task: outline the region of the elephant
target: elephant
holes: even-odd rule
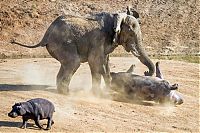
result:
[[[51,56],[60,62],[61,66],[59,71],[57,75],[56,83],[58,92],[62,94],[69,94],[69,85],[71,78],[76,71],[83,62],[88,62],[91,71],[92,79],[92,90],[95,94],[95,90],[99,90],[101,80],[101,76],[103,76],[106,86],[109,87],[111,81],[109,63],[109,54],[119,45],[122,45],[127,52],[132,52],[142,63],[148,67],[149,71],[145,71],[145,75],[153,75],[155,70],[154,65],[143,48],[142,45],[142,38],[141,33],[140,26],[136,18],[128,14],[126,18],[122,23],[118,41],[118,45],[113,45],[112,44],[114,33],[113,27],[115,19],[114,14],[102,12],[103,13],[96,14],[90,17],[85,17],[69,15],[62,15],[57,17],[51,24],[44,35],[41,41],[37,44],[32,46],[23,44],[12,40],[11,43],[14,44],[29,48],[45,47]]]

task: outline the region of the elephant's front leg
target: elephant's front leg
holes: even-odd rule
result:
[[[111,78],[110,74],[109,61],[109,55],[106,55],[106,56],[102,69],[102,75],[104,79],[106,87],[106,88],[110,88]]]
[[[95,71],[91,71],[92,77],[92,90],[93,94],[95,94],[97,96],[101,94],[101,90],[100,86],[101,82],[101,74]]]
[[[97,95],[101,94],[101,90],[100,86],[101,82],[101,78],[103,66],[103,60],[99,57],[101,56],[92,56],[94,57],[89,59],[91,60],[88,60],[89,65],[90,67],[92,78],[92,92],[96,95]]]

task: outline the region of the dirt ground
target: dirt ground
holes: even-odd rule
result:
[[[7,115],[14,103],[28,100],[35,97],[47,98],[55,104],[56,110],[54,117],[55,124],[50,131],[55,132],[131,132],[161,131],[168,132],[199,132],[199,73],[199,64],[189,63],[179,61],[161,60],[161,68],[165,78],[171,82],[179,84],[179,91],[182,95],[184,99],[184,103],[179,106],[163,105],[161,106],[151,102],[142,104],[137,104],[132,101],[117,95],[113,92],[104,88],[102,82],[102,90],[103,94],[97,97],[91,94],[90,90],[91,86],[91,80],[90,71],[87,63],[82,64],[74,76],[70,85],[70,92],[69,96],[57,94],[55,83],[57,73],[59,68],[59,63],[55,60],[51,58],[39,58],[37,57],[50,57],[45,48],[31,49],[23,48],[9,43],[11,39],[15,39],[20,42],[30,45],[36,44],[40,41],[51,22],[58,16],[64,14],[71,14],[84,16],[90,14],[102,12],[108,12],[113,13],[125,11],[127,5],[132,6],[140,14],[141,22],[141,28],[143,36],[143,46],[149,55],[199,55],[199,46],[200,42],[199,35],[199,27],[200,23],[199,18],[199,1],[193,0],[178,1],[172,0],[165,1],[127,0],[105,0],[103,1],[95,0],[10,0],[1,0],[0,3],[0,97],[0,132],[41,132],[34,124],[31,120],[26,131],[18,128],[22,122],[21,118],[11,119]],[[132,63],[136,64],[136,68],[135,73],[142,75],[147,68],[143,65],[134,57],[112,57],[110,65],[112,71],[126,71]],[[126,53],[119,47],[111,54],[119,56],[130,55]],[[7,59],[9,58],[23,58],[21,59]],[[24,57],[28,58],[33,57],[37,58],[23,59]],[[45,119],[42,123],[46,123]],[[154,62],[158,61],[155,58]]]
[[[60,15],[67,14],[85,16],[96,13],[105,12],[115,13],[120,12],[125,12],[127,5],[131,6],[139,13],[141,20],[141,25],[140,23],[143,39],[143,45],[149,54],[154,55],[170,55],[179,54],[200,55],[199,49],[200,39],[199,29],[200,21],[199,17],[200,11],[200,2],[197,0],[130,0],[61,0],[8,0],[0,0],[0,58],[40,57],[44,57],[48,56],[46,49],[35,49],[35,50],[23,48],[9,44],[10,40],[15,39],[20,42],[25,44],[32,45],[38,43],[42,38],[45,32],[53,20],[54,20]],[[118,49],[113,52],[114,55],[128,54],[120,51],[123,49]]]
[[[140,131],[144,132],[148,131],[181,132],[198,132],[199,130],[199,64],[187,63],[178,61],[160,60],[160,63],[164,78],[168,80],[172,83],[179,83],[179,91],[182,95],[184,99],[184,103],[178,106],[164,105],[158,105],[154,103],[136,104],[131,101],[116,95],[102,87],[104,95],[100,97],[95,97],[90,93],[91,81],[90,71],[87,63],[82,64],[81,66],[75,74],[70,85],[70,94],[67,96],[56,93],[55,78],[59,68],[59,64],[56,60],[49,58],[42,59],[38,58],[33,59],[6,59],[0,61],[0,116],[0,132],[36,132],[41,131],[34,125],[33,121],[29,121],[28,128],[24,130],[17,127],[22,123],[21,117],[13,119],[8,117],[7,113],[11,110],[11,106],[16,102],[25,101],[35,97],[47,98],[55,104],[56,110],[54,114],[54,119],[55,123],[50,131],[55,132],[125,132]],[[136,58],[130,57],[113,57],[110,64],[111,68],[111,71],[126,71],[132,63],[136,64],[135,73],[142,74],[147,69]],[[46,124],[45,120],[41,123]],[[155,62],[158,60],[152,60]]]

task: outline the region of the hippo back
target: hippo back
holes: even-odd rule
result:
[[[46,118],[51,117],[51,114],[52,116],[54,111],[55,113],[55,108],[53,104],[49,101],[45,99],[39,98],[35,98],[37,99],[32,99],[28,101],[27,102],[31,104],[32,107],[34,112],[31,112],[36,116],[40,115],[41,119],[45,119]]]

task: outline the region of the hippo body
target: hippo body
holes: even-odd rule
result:
[[[32,99],[26,102],[14,103],[16,104],[12,106],[12,109],[10,113],[8,113],[8,116],[14,118],[18,116],[22,116],[23,122],[21,128],[26,128],[27,121],[30,119],[34,120],[36,125],[40,128],[42,129],[42,127],[39,123],[39,120],[46,119],[48,120],[47,127],[47,129],[50,129],[52,124],[54,123],[52,119],[53,115],[54,111],[55,113],[55,108],[53,104],[49,101],[45,99],[39,98],[35,98],[37,99]]]
[[[133,69],[133,65],[127,72],[120,72],[116,73],[112,72],[111,75],[112,79],[111,84],[112,87],[110,88],[118,92],[125,94],[130,98],[132,98],[135,100],[139,100],[154,101],[160,103],[166,102],[170,102],[176,104],[181,104],[183,103],[183,99],[181,97],[175,90],[178,89],[178,84],[176,84],[170,85],[168,81],[164,80],[160,71],[158,63],[156,63],[156,77],[147,76],[143,76],[134,74],[132,74]]]

